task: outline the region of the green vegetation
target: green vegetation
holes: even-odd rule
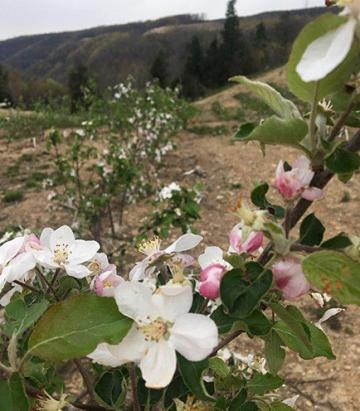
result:
[[[229,131],[228,127],[224,126],[218,126],[212,127],[205,125],[197,125],[188,129],[189,132],[199,135],[207,135],[216,136],[225,135],[229,133]]]
[[[12,203],[21,201],[23,198],[23,194],[21,191],[17,190],[8,190],[10,191],[6,191],[3,197],[3,202],[8,203]]]

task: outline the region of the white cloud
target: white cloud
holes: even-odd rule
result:
[[[0,39],[26,34],[30,34],[59,31],[75,30],[103,25],[119,24],[127,22],[151,19],[169,15],[188,13],[205,13],[208,18],[219,18],[224,16],[227,0],[1,0],[0,29]],[[237,8],[240,15],[255,14],[266,10],[291,9],[324,5],[325,0],[253,0],[249,1],[239,0]]]

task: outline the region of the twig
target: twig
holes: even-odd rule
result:
[[[296,243],[291,246],[291,251],[295,251],[302,252],[311,253],[319,251],[321,251],[324,249],[321,247],[309,246],[301,244]]]
[[[140,405],[138,399],[137,387],[136,374],[135,366],[132,363],[129,367],[129,371],[131,384],[131,388],[133,401],[133,411],[140,411]]]
[[[42,293],[42,291],[30,285],[25,283],[18,280],[16,280],[12,282],[22,287],[30,290],[37,293]]]
[[[214,349],[210,354],[208,357],[209,358],[215,356],[219,350],[220,350],[223,348],[243,333],[243,330],[238,330],[230,334],[221,341]]]
[[[356,93],[354,93],[347,108],[342,114],[334,126],[328,138],[329,142],[333,141],[338,135],[345,124],[346,121],[348,117],[349,116],[356,105],[356,103],[355,99]]]
[[[73,361],[81,375],[83,379],[83,380],[91,399],[94,401],[95,401],[95,397],[93,389],[93,382],[88,372],[83,366],[81,363],[81,361],[77,359],[73,360]]]
[[[48,294],[49,290],[51,291],[54,297],[58,302],[59,300],[59,299],[54,288],[53,287],[51,283],[49,283],[49,282],[43,274],[40,269],[37,268],[36,270],[41,280],[46,284],[47,288],[47,292]]]

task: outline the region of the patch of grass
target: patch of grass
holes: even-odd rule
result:
[[[220,121],[243,121],[245,118],[245,114],[242,109],[243,108],[227,108],[223,106],[220,102],[216,101],[212,104],[211,109],[212,111]]]
[[[263,117],[267,117],[275,113],[263,102],[259,99],[255,97],[252,97],[250,94],[246,93],[240,93],[234,96],[240,103],[243,110],[248,110],[252,111],[256,113],[260,116]]]
[[[212,127],[204,125],[198,125],[189,129],[190,132],[199,135],[206,135],[217,136],[224,135],[229,133],[229,129],[225,126],[220,126]]]
[[[34,158],[33,154],[29,153],[25,153],[20,157],[20,161],[23,162],[32,162]]]
[[[340,201],[342,203],[347,203],[351,201],[351,196],[349,192],[347,191],[345,191],[344,190],[343,195]]]
[[[23,198],[23,193],[19,190],[10,190],[6,192],[5,193],[3,197],[3,202],[7,203],[11,203],[21,201]]]
[[[7,168],[4,174],[8,177],[15,177],[19,175],[20,166],[18,162],[16,162]]]
[[[40,171],[35,171],[27,178],[25,182],[25,186],[28,188],[38,188],[42,182],[47,176],[46,174]]]

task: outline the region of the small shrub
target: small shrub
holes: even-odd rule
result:
[[[8,191],[4,194],[3,201],[3,202],[7,203],[11,203],[21,201],[23,198],[23,194],[21,191],[17,190],[10,190],[12,191]]]

